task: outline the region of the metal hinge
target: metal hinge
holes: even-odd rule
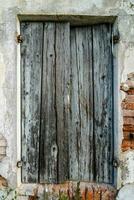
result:
[[[114,45],[115,44],[119,43],[120,39],[120,37],[118,33],[117,35],[113,35],[112,37],[112,41]]]
[[[120,165],[120,160],[116,159],[114,159],[112,164],[113,164],[114,169],[115,168],[118,168]]]
[[[17,35],[17,43],[23,43],[23,37],[21,35]]]
[[[17,163],[17,167],[20,168],[22,167],[23,162],[22,161],[18,161]]]

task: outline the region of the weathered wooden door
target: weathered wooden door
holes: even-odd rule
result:
[[[24,40],[21,46],[21,67],[22,71],[21,75],[22,101],[22,163],[22,182],[29,183],[27,182],[53,183],[61,182],[67,180],[80,180],[113,183],[113,168],[112,164],[114,155],[113,148],[113,101],[112,46],[111,42],[112,24],[103,24],[90,26],[72,27],[69,23],[35,22],[21,22],[21,34]]]

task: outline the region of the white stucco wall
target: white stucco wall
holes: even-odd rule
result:
[[[16,42],[16,36],[19,29],[19,21],[17,17],[18,14],[27,15],[33,14],[36,15],[56,15],[60,14],[65,15],[77,15],[102,16],[117,16],[116,23],[120,33],[120,41],[117,48],[115,49],[114,54],[116,58],[116,74],[115,79],[116,87],[116,96],[115,101],[118,108],[118,116],[116,112],[116,125],[115,127],[116,141],[118,141],[118,147],[119,157],[123,162],[118,171],[118,187],[124,184],[134,182],[134,151],[131,151],[123,153],[120,152],[120,145],[122,137],[122,117],[120,107],[120,103],[123,96],[119,91],[120,82],[125,81],[128,73],[133,72],[134,70],[134,0],[33,0],[0,0],[0,133],[6,138],[8,146],[7,149],[7,155],[0,163],[0,174],[4,177],[8,179],[9,184],[14,188],[17,184],[17,170],[16,166],[17,160],[17,143],[17,137],[19,129],[19,120],[17,120],[19,109],[17,112],[17,105],[19,105],[17,101],[17,94],[19,94],[19,80],[19,70],[17,74],[19,66],[17,59],[19,62],[19,46]],[[18,79],[16,78],[18,73]]]

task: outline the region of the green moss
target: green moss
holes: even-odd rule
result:
[[[69,198],[67,194],[62,192],[59,192],[59,199],[57,200],[69,200]]]

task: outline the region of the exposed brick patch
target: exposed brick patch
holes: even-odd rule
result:
[[[128,79],[125,84],[124,82],[121,86],[121,89],[126,92],[126,96],[124,100],[122,101],[123,117],[123,136],[122,147],[122,151],[125,151],[130,149],[134,149],[134,73],[132,73],[128,75]]]
[[[85,182],[81,182],[80,185],[80,190],[81,200],[115,200],[116,194],[116,189],[113,187],[109,185],[105,184],[100,184]],[[47,191],[49,195],[46,195],[48,199],[52,199],[52,196],[55,196],[55,200],[58,200],[58,197],[56,199],[56,194],[58,195],[59,193],[59,191],[61,191],[68,196],[69,194],[69,198],[70,200],[73,198],[71,198],[75,192],[77,187],[77,183],[75,182],[67,182],[69,183],[54,185],[50,185],[47,187]]]

